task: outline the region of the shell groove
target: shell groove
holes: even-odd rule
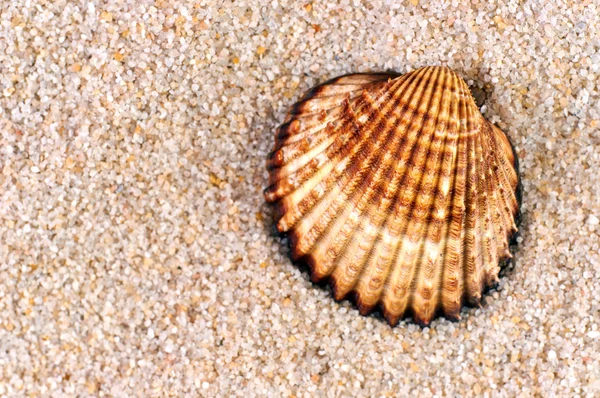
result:
[[[268,157],[269,185],[265,192],[266,201],[274,204],[277,230],[289,237],[292,259],[309,265],[313,282],[328,280],[337,301],[353,293],[361,314],[368,314],[378,305],[391,326],[408,316],[425,326],[438,314],[457,321],[462,305],[479,305],[483,290],[496,285],[501,263],[510,257],[509,240],[517,230],[516,221],[520,204],[517,159],[505,134],[481,115],[464,80],[446,67],[425,67],[403,75],[384,73],[346,75],[329,81],[312,89],[289,110],[286,120],[276,131],[274,149]]]

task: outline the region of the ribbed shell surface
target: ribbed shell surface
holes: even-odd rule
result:
[[[309,265],[313,282],[329,280],[337,301],[353,293],[360,312],[365,315],[378,305],[391,326],[407,315],[425,326],[438,314],[457,320],[463,304],[478,305],[483,291],[497,283],[501,262],[511,257],[508,241],[517,230],[515,222],[519,209],[517,161],[507,137],[481,115],[465,82],[453,71],[444,67],[425,67],[406,74],[355,74],[339,77],[314,88],[291,108],[283,125],[276,131],[274,148],[267,161],[269,185],[265,192],[266,200],[274,204],[277,230],[289,237],[292,259]]]

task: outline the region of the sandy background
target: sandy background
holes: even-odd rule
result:
[[[383,1],[302,2],[298,1],[71,1],[0,1],[0,396],[284,396],[454,396],[598,396],[600,392],[600,104],[600,4],[596,1]],[[480,309],[464,310],[461,323],[437,320],[425,330],[407,321],[392,329],[378,316],[360,317],[348,302],[335,303],[327,289],[312,286],[306,273],[292,266],[280,241],[270,235],[271,216],[261,194],[266,182],[265,158],[272,145],[273,130],[283,119],[286,108],[310,86],[337,75],[354,71],[407,70],[440,63],[456,69],[472,87],[485,115],[508,132],[521,160],[524,194],[522,233],[514,267]]]

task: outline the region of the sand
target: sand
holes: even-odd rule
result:
[[[404,396],[600,396],[600,126],[600,4],[596,1],[341,1],[337,2],[176,0],[83,2],[17,0],[0,2],[0,396],[223,397]],[[290,264],[283,240],[271,235],[271,213],[262,196],[267,174],[264,166],[276,126],[283,120],[287,107],[316,83],[347,72],[392,70],[403,73],[424,65],[446,65],[458,71],[473,89],[485,116],[505,130],[520,157],[524,190],[521,231],[513,268],[478,309],[464,309],[460,323],[437,318],[427,329],[405,320],[393,329],[378,315],[362,317],[348,300],[336,304],[327,288],[312,286],[305,271]]]

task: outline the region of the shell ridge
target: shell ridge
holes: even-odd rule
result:
[[[461,262],[460,258],[461,254],[461,250],[454,251],[453,243],[460,242],[460,235],[461,229],[458,230],[458,237],[456,237],[455,229],[457,224],[462,225],[464,201],[463,203],[465,176],[463,170],[466,170],[461,161],[466,162],[464,158],[466,141],[464,136],[459,135],[460,125],[454,127],[457,129],[456,153],[453,159],[452,169],[453,171],[450,186],[450,193],[449,212],[447,215],[446,228],[442,239],[443,243],[441,258],[442,265],[437,287],[439,296],[438,308],[447,318],[455,320],[460,319],[460,297],[458,297],[458,303],[456,303],[456,296],[452,297],[448,297],[448,286],[456,290],[460,291],[462,284],[462,273],[459,274]],[[456,101],[452,101],[452,108],[450,120],[458,120],[459,107]],[[459,75],[453,74],[453,86],[456,87],[459,83]],[[458,203],[459,211],[456,210]],[[451,289],[449,293],[454,293]],[[459,217],[456,214],[458,211]]]
[[[488,174],[491,186],[488,188],[494,197],[492,197],[495,222],[494,223],[496,235],[494,241],[496,241],[495,248],[498,258],[504,258],[511,255],[508,249],[508,239],[510,228],[514,218],[511,214],[506,213],[504,207],[504,198],[502,194],[498,189],[494,189],[494,187],[500,187],[503,183],[500,179],[497,172],[498,168],[497,161],[498,150],[493,141],[493,132],[490,126],[486,124],[485,135],[485,145],[490,155],[490,159],[488,163]]]
[[[448,224],[444,241],[443,257],[442,260],[445,265],[442,270],[439,287],[441,296],[441,309],[445,317],[456,320],[460,319],[460,310],[462,303],[462,294],[455,294],[461,292],[463,284],[462,255],[461,245],[464,229],[464,221],[465,205],[464,200],[466,181],[466,172],[467,154],[466,150],[468,137],[459,137],[458,142],[457,155],[455,160],[452,187],[452,194]],[[458,106],[455,106],[454,113],[458,115]]]
[[[291,142],[286,142],[276,148],[269,155],[270,159],[280,151],[283,160],[283,164],[280,168],[287,166],[290,168],[289,164],[311,151],[316,149],[324,141],[333,139],[341,134],[339,132],[344,130],[348,123],[348,114],[352,112],[349,102],[346,99],[341,106],[345,109],[342,113],[343,117],[342,121],[339,126],[334,126],[332,123],[326,122],[326,117],[317,124],[321,128],[315,129],[313,133],[305,135],[302,139],[295,140]],[[307,164],[310,159],[309,157],[307,162],[300,162],[296,167],[292,167],[288,174],[290,174]],[[369,106],[366,103],[367,98],[361,94],[359,105]],[[326,151],[331,151],[331,146],[328,146],[313,155],[319,155]],[[305,151],[300,150],[305,147],[306,141],[302,142],[303,138],[305,141],[310,139],[312,146],[308,146]],[[309,126],[302,131],[315,128],[315,126]],[[300,116],[289,123],[296,121],[299,123]],[[339,142],[335,150],[340,147]]]
[[[369,170],[369,167],[364,167],[360,170],[362,163],[356,162],[349,162],[351,170],[355,171],[354,173],[347,170],[342,172],[343,176],[347,177],[341,190],[349,190],[351,194],[355,194],[360,191],[357,189],[357,183],[360,187],[360,182],[363,174]],[[361,159],[361,161],[365,161],[369,164],[374,161],[378,154],[375,153],[366,154],[361,150],[355,152]],[[328,231],[331,226],[328,224],[319,228],[323,230],[320,237],[319,235],[313,243],[313,246],[323,235],[327,235]],[[364,138],[363,143],[367,143],[370,141],[371,133],[375,132],[374,128],[368,130],[363,134]],[[324,211],[326,215],[330,211],[337,211],[339,207],[344,205],[340,200],[338,206],[334,206],[336,202],[334,200],[334,204]],[[347,198],[353,204],[352,211],[356,206],[358,202],[354,200],[355,195]],[[336,180],[339,186],[339,178],[332,178],[331,184],[336,184]],[[325,199],[325,195],[324,197],[314,206],[319,206]],[[403,85],[404,81],[399,81],[398,91]],[[343,214],[345,219],[346,220],[350,212],[348,211]],[[388,136],[381,136],[379,140],[384,140]],[[349,177],[354,175],[354,179]],[[348,185],[353,183],[356,185]]]
[[[333,275],[336,279],[335,287],[337,288],[335,294],[337,299],[341,299],[352,290],[359,275],[360,270],[364,264],[364,254],[357,259],[356,252],[352,259],[345,255],[349,249],[355,248],[361,243],[356,233],[362,233],[361,225],[357,223],[352,228],[352,233],[348,238],[347,242],[343,245],[339,254],[340,260],[336,263]],[[374,178],[374,174],[367,173],[369,177],[363,180],[358,188],[354,192],[362,192],[361,196],[358,200],[360,201],[365,193],[366,189],[370,186]],[[376,163],[364,168],[366,173],[376,168],[379,169],[380,161],[383,157],[383,152],[381,156],[377,157]],[[386,107],[385,109],[393,109],[397,107],[402,99],[402,96],[397,96],[391,106]],[[384,121],[386,113],[382,112],[376,123],[372,123],[375,127]],[[393,129],[386,129],[385,136],[386,140],[390,137],[395,135]],[[343,281],[335,276],[339,274],[346,276]],[[355,264],[354,259],[363,260],[359,265]],[[357,218],[366,210],[362,208]],[[353,272],[343,272],[351,267]],[[358,202],[355,202],[355,208],[358,207]],[[400,90],[395,91],[400,93]]]
[[[500,270],[499,265],[499,259],[503,254],[499,249],[504,241],[503,237],[505,236],[503,228],[503,222],[499,216],[497,194],[495,187],[497,187],[492,165],[494,164],[493,158],[495,154],[492,150],[489,141],[488,130],[487,127],[482,135],[482,140],[486,149],[484,161],[486,165],[487,173],[486,181],[488,182],[488,215],[489,219],[488,228],[491,255],[492,261],[489,265],[489,269],[487,277],[487,286],[495,286],[499,280],[498,275]]]
[[[397,168],[393,163],[388,165],[387,169],[389,173],[392,173],[391,182],[388,186],[393,186],[397,188],[392,192],[385,192],[382,197],[398,192],[402,185],[400,182],[406,172],[406,169],[399,173]],[[373,249],[379,242],[383,230],[382,225],[383,220],[379,220],[377,224],[378,233],[370,239],[375,242],[368,255],[364,258],[367,260],[363,264],[361,273],[358,277],[357,283],[362,279],[363,273],[369,269],[369,263],[372,259]],[[401,149],[406,146],[409,136],[408,134],[393,134],[396,136],[401,136],[399,140],[394,142],[391,146],[395,149],[391,152],[388,148],[388,153],[393,153],[397,156],[398,153],[404,153]],[[362,313],[370,311],[374,305],[366,304],[361,298],[362,296],[358,293],[359,296],[357,301]],[[379,206],[376,213],[387,213],[393,205],[393,197],[385,207],[383,207],[383,200],[379,201]],[[394,123],[389,131],[397,131],[398,126],[402,121],[404,114],[395,115]],[[406,102],[413,97],[414,92],[411,92],[407,99],[400,97],[400,101]],[[389,217],[386,221],[386,224],[392,221],[393,217]],[[389,181],[390,177],[384,180]],[[409,109],[410,113],[414,111]],[[396,149],[398,147],[400,151]]]
[[[485,188],[487,195],[485,196],[487,209],[485,221],[485,248],[488,261],[485,268],[483,285],[485,290],[486,289],[494,286],[498,280],[499,267],[498,246],[504,240],[502,231],[497,227],[499,223],[496,217],[497,203],[495,199],[495,191],[493,183],[493,173],[492,168],[493,162],[492,158],[494,153],[490,147],[489,138],[489,131],[485,122],[482,126],[481,139],[481,154],[482,162],[485,168]]]
[[[407,252],[402,239],[398,243],[392,262],[392,270],[388,275],[384,289],[384,299],[387,303],[383,302],[385,307],[384,314],[394,318],[393,322],[395,322],[395,316],[389,305],[400,303],[400,315],[401,317],[408,305],[409,297],[411,294],[411,285],[410,280],[407,284],[407,278],[412,279],[414,276],[414,260],[415,254],[418,256],[420,248]],[[423,137],[422,124],[417,133],[418,137],[414,145],[411,149],[410,159],[408,163],[414,167],[422,163],[419,168],[426,167],[426,160],[434,141],[438,138],[432,133],[428,136],[434,138],[429,140],[424,156],[419,153],[420,144]],[[421,78],[420,84],[426,86],[423,90],[423,95],[419,99],[418,104],[425,100],[430,104],[436,93],[435,89],[438,84],[437,77],[440,73],[439,69],[431,68],[426,80]],[[407,185],[412,185],[418,187],[412,193],[409,198],[410,202],[406,208],[407,215],[413,214],[415,204],[418,198],[418,193],[425,173],[420,173],[417,181],[409,181]],[[404,217],[401,227],[403,236],[407,235],[408,230],[417,228],[410,223],[410,217]],[[397,200],[404,201],[406,190],[403,190],[402,194],[398,195]],[[403,261],[399,264],[409,264],[410,271],[403,267],[399,266],[398,261]],[[424,98],[425,92],[429,92],[429,97]],[[413,111],[416,112],[419,107],[414,107]],[[407,172],[405,178],[409,176],[410,172]],[[394,217],[399,214],[396,210]],[[402,185],[406,185],[403,178]],[[418,245],[422,245],[421,238]],[[404,295],[398,297],[400,292]],[[410,256],[406,260],[406,255]],[[391,299],[392,304],[388,304]],[[418,116],[422,118],[423,114]],[[431,78],[432,74],[435,78]]]
[[[349,98],[348,94],[340,95],[341,99],[339,105],[333,108],[326,109],[325,118],[321,117],[313,124],[309,124],[292,136],[297,136],[292,140],[283,140],[279,146],[276,140],[275,149],[269,154],[269,158],[278,150],[297,142],[315,135],[321,133],[334,123],[327,123],[332,122],[339,113],[347,114],[349,106],[349,100],[358,100],[355,106],[359,111],[370,104],[363,100],[366,98],[363,96],[364,88],[361,88],[355,97]],[[294,122],[300,123],[300,119],[312,117],[317,114],[321,113],[325,110],[321,108],[316,112],[302,112],[295,114],[293,119],[286,122],[279,128],[283,129],[286,124],[290,124]],[[385,87],[391,82],[380,82],[381,86],[375,90],[375,97],[379,97],[381,93],[385,93]],[[333,135],[338,134],[348,122],[347,118],[344,118],[341,126],[336,126]],[[343,108],[347,111],[326,114],[336,108]],[[306,101],[302,100],[293,106],[300,108],[303,107]],[[288,160],[294,159],[287,156]],[[326,137],[333,134],[329,133]],[[313,137],[312,141],[319,141],[315,140]]]
[[[498,141],[496,129],[490,124],[490,128],[492,133],[492,141],[495,145],[496,151],[501,153],[501,156],[496,157],[498,167],[500,171],[498,177],[502,180],[501,185],[502,188],[501,193],[504,200],[504,207],[501,209],[505,211],[508,209],[508,213],[511,213],[510,209],[514,208],[518,209],[518,201],[514,190],[518,184],[518,177],[515,176],[515,184],[511,183],[511,179],[507,174],[508,164],[507,166],[508,161],[505,157],[504,146]],[[516,225],[513,217],[509,217],[512,219],[511,224],[511,230],[516,230]],[[513,150],[511,146],[508,150],[510,150],[513,157],[516,158],[516,154],[512,153]],[[504,133],[498,129],[502,135]]]
[[[435,269],[435,265],[438,259],[434,259],[434,263],[430,263],[426,252],[427,246],[431,239],[432,229],[436,227],[440,227],[444,229],[447,223],[443,221],[441,226],[431,222],[435,208],[435,203],[438,196],[441,173],[437,172],[447,160],[447,149],[448,141],[455,137],[450,137],[447,121],[444,122],[443,129],[444,134],[439,133],[438,128],[440,125],[440,116],[442,113],[438,110],[436,122],[433,129],[434,133],[434,140],[438,139],[439,135],[443,135],[443,139],[440,150],[436,150],[435,163],[432,169],[436,171],[432,197],[427,206],[425,220],[424,218],[425,227],[421,234],[419,251],[415,265],[414,275],[410,288],[411,293],[408,300],[408,308],[412,307],[414,311],[414,316],[418,323],[425,325],[429,323],[434,314],[428,313],[427,309],[423,312],[423,304],[428,305],[435,291],[434,286],[426,289],[423,285],[431,284],[432,274]],[[443,89],[440,103],[444,103],[444,98],[451,94],[448,89]],[[417,197],[423,194],[423,180],[420,181]],[[441,85],[445,88],[450,73],[444,73],[444,80]],[[428,151],[427,158],[430,158],[431,146]],[[435,312],[435,302],[433,310]],[[420,303],[415,305],[416,301]]]
[[[497,156],[491,156],[491,161],[489,162],[488,171],[492,176],[496,189],[492,190],[494,194],[496,204],[495,209],[500,218],[497,227],[498,232],[494,240],[496,241],[496,251],[498,251],[498,245],[502,246],[505,249],[501,252],[502,256],[506,253],[510,254],[508,251],[508,243],[507,236],[515,219],[507,207],[507,199],[503,194],[503,192],[510,191],[510,188],[506,189],[502,180],[502,172],[500,171],[496,173],[492,172],[494,168],[498,169],[497,162]],[[495,151],[496,155],[498,152],[498,148],[494,148],[492,138],[489,133],[493,133],[488,125],[486,124],[484,146],[488,148],[488,152]]]
[[[285,164],[278,168],[277,172],[277,176],[281,179],[301,172],[306,166],[310,166],[311,161],[315,159],[320,155],[327,151],[335,143],[336,137],[334,134],[328,134],[315,141],[313,145],[307,147],[306,143],[300,141],[286,146],[286,152],[292,152],[293,154]]]
[[[430,206],[423,250],[425,264],[421,271],[419,278],[415,278],[416,284],[414,290],[416,294],[414,299],[421,304],[413,305],[415,316],[419,317],[422,324],[428,324],[434,316],[437,310],[441,309],[442,289],[446,255],[447,239],[451,225],[450,221],[455,190],[449,188],[454,186],[457,172],[456,163],[458,159],[458,147],[460,138],[459,131],[452,132],[453,126],[449,126],[450,115],[456,115],[457,111],[456,102],[449,98],[445,128],[447,132],[442,150],[441,149],[442,159],[438,167],[439,171],[435,183],[434,199]],[[450,210],[439,220],[435,220],[436,202],[440,201],[443,209]],[[432,255],[426,251],[427,243],[435,242],[437,251]],[[454,74],[449,74],[448,78],[454,83],[458,77]],[[454,170],[449,176],[443,176],[443,170]],[[444,183],[448,184],[447,192],[444,194]],[[448,96],[453,97],[451,90],[446,90]],[[442,181],[444,177],[451,177],[446,182]]]
[[[309,138],[314,139],[324,132],[330,122],[332,123],[337,120],[341,112],[338,108],[342,108],[343,103],[341,106],[329,111],[324,119],[320,117],[319,120],[314,120],[315,116],[307,117],[297,117],[282,123],[278,128],[275,135],[275,142],[274,151],[268,154],[269,158],[275,150],[291,144],[300,140]]]
[[[460,319],[461,296],[457,297],[455,293],[462,290],[463,280],[463,276],[461,263],[462,253],[460,249],[461,231],[460,227],[463,223],[464,213],[462,209],[458,211],[461,216],[456,216],[456,206],[458,201],[462,206],[463,194],[459,189],[463,190],[464,175],[458,173],[460,168],[456,167],[453,174],[452,191],[452,195],[450,201],[450,210],[447,227],[444,236],[444,245],[442,251],[442,257],[440,261],[445,265],[442,269],[441,276],[438,281],[438,286],[440,297],[440,309],[444,315],[450,319]],[[461,148],[464,149],[465,144],[465,140],[461,140],[458,144],[458,152],[456,158],[456,165],[462,160]],[[452,243],[458,243],[458,247],[454,247]],[[458,237],[456,232],[455,232],[458,224]]]
[[[366,257],[357,279],[357,285],[362,280],[365,273],[369,271],[369,262],[373,257],[376,245],[375,241],[379,240],[382,232],[382,225],[385,221],[383,214],[386,214],[389,206],[383,198],[394,193],[397,188],[397,182],[400,173],[394,174],[395,169],[393,163],[389,162],[385,168],[383,180],[392,182],[387,187],[396,187],[393,192],[384,192],[382,199],[378,201],[378,205],[376,210],[372,209],[366,210],[374,215],[376,222],[375,227],[377,231],[374,235],[370,237],[369,243],[373,243]],[[366,303],[365,294],[361,294],[363,290],[357,286],[357,303],[362,314],[366,314],[372,309],[372,305]],[[389,147],[395,150],[401,147],[406,135],[393,134],[400,137]],[[394,131],[394,129],[400,122],[400,118],[397,118],[393,127],[389,130]]]
[[[510,207],[512,204],[510,195],[514,195],[513,187],[511,186],[507,176],[499,163],[498,156],[492,156],[492,164],[494,172],[492,174],[496,182],[496,186],[501,188],[494,190],[497,204],[496,209],[500,217],[499,227],[502,227],[497,239],[501,241],[502,250],[499,256],[503,259],[512,257],[509,248],[509,240],[516,227],[515,215],[518,210],[511,212]],[[488,124],[488,146],[497,154],[503,149],[495,140],[495,132],[490,124]],[[501,152],[499,156],[504,156]]]
[[[474,252],[474,260],[469,273],[465,274],[467,278],[466,284],[468,297],[471,304],[475,305],[479,305],[482,287],[481,284],[482,279],[481,275],[485,265],[485,260],[483,246],[483,233],[482,212],[484,209],[482,205],[481,195],[485,194],[482,184],[481,178],[481,174],[485,172],[482,168],[478,152],[480,135],[479,132],[473,133],[472,123],[468,123],[467,129],[472,137],[471,166],[474,171],[473,186],[473,194],[470,199],[473,203],[473,212],[471,216],[473,219],[473,226],[472,230],[473,236],[473,244],[472,249]],[[466,107],[468,122],[472,108]]]
[[[489,168],[489,158],[484,158],[485,138],[485,129],[481,129],[477,135],[478,149],[478,160],[481,171],[478,173],[481,189],[484,194],[478,195],[479,205],[483,212],[482,218],[480,223],[481,243],[481,248],[483,255],[483,265],[479,279],[480,281],[480,292],[488,286],[492,279],[492,274],[497,263],[496,257],[497,253],[496,249],[495,232],[494,228],[491,222],[492,212],[489,197],[492,190],[488,176]]]
[[[341,194],[348,199],[348,189],[352,190],[360,176],[357,170],[362,161],[371,161],[372,157],[365,158],[366,154],[361,152],[353,153],[353,159],[358,161],[354,163],[350,161],[339,173],[333,174],[331,173],[321,178],[317,178],[312,186],[306,190],[307,192],[296,200],[297,208],[301,210],[295,216],[290,223],[291,227],[295,228],[296,224],[301,217],[304,217],[304,223],[313,219],[312,214],[328,215],[327,208],[322,207],[327,203],[331,203],[327,199],[335,195],[336,193]],[[333,201],[333,203],[339,203],[339,207],[343,205],[343,200]],[[309,228],[308,234],[305,238],[305,240],[309,238],[312,233]],[[319,190],[324,193],[322,195],[316,194]],[[331,162],[326,166],[334,168]],[[320,174],[315,173],[315,177],[320,177]],[[355,171],[355,179],[351,178]],[[344,181],[341,185],[339,182],[340,179]],[[307,205],[313,205],[309,209]]]
[[[368,144],[370,141],[371,135],[369,134],[375,130],[368,130],[366,135],[364,139],[360,144]],[[360,164],[359,165],[358,161],[351,161],[347,163],[352,163],[356,169]],[[362,146],[357,152],[356,150],[356,155],[364,155],[364,152],[362,150]],[[372,162],[374,158],[375,155],[374,155],[369,158],[368,156],[366,159],[367,163]],[[351,175],[351,173],[348,173],[348,170],[343,170],[340,174],[346,173],[347,176]],[[333,183],[340,180],[339,178],[335,178],[331,178],[332,182]],[[344,187],[352,180],[348,179],[344,185]],[[364,170],[368,169],[366,166]],[[397,89],[399,89],[403,86],[401,86]],[[364,157],[359,160],[363,160]],[[336,175],[336,177],[340,176]],[[354,157],[353,160],[355,160]]]
[[[397,202],[402,196],[405,187],[404,180],[408,174],[408,168],[405,168],[402,173],[398,175],[398,188],[401,190],[396,190],[394,196],[388,206],[388,210],[396,207]],[[414,134],[414,141],[409,141],[409,134],[404,134],[400,148],[403,148],[405,144],[412,144],[404,162],[409,163],[411,160],[417,148],[417,143],[419,139],[418,134]],[[407,114],[414,115],[416,110],[409,107],[407,107],[405,112],[400,117],[400,119]],[[386,220],[386,226],[396,220],[397,212]],[[411,96],[403,102],[409,102],[414,98]],[[420,86],[415,83],[414,87],[416,92]],[[407,153],[404,151],[397,151],[396,154],[400,152]],[[424,72],[428,68],[423,68]],[[409,124],[406,128],[410,128]],[[410,75],[414,74],[412,71]],[[417,78],[415,81],[419,81]]]
[[[456,247],[456,293],[453,298],[454,305],[458,304],[457,307],[453,307],[457,310],[456,315],[460,318],[460,310],[463,305],[464,301],[466,261],[468,257],[465,253],[466,243],[466,229],[468,213],[469,209],[467,203],[469,173],[468,168],[470,137],[464,137],[461,141],[462,152],[460,158],[464,163],[460,181],[459,181],[462,192],[455,192],[456,195],[460,194],[460,198],[455,201],[460,207],[459,216],[454,220],[459,230],[454,235]],[[452,289],[452,280],[447,281]]]
[[[347,285],[342,283],[342,281],[336,279],[338,274],[343,273],[343,270],[351,265],[347,264],[349,260],[345,254],[348,251],[352,244],[356,244],[356,241],[352,242],[351,238],[350,234],[340,249],[339,259],[336,263],[333,272],[332,278],[336,280],[334,284],[336,286],[335,293],[336,298],[341,299],[346,294],[350,292]],[[389,109],[394,109],[399,105],[403,98],[407,96],[411,98],[414,96],[417,91],[413,84],[414,80],[417,78],[418,74],[414,74],[412,75],[405,75],[407,79],[402,87],[406,86],[408,87],[414,87],[403,95],[397,96],[396,97],[392,107]],[[357,224],[352,227],[352,232],[356,232]],[[394,134],[393,130],[388,131],[388,136]]]
[[[474,165],[474,137],[471,133],[466,135],[467,143],[467,175],[464,200],[465,208],[465,215],[463,221],[462,233],[463,237],[462,252],[464,253],[463,260],[463,269],[464,287],[462,301],[471,303],[470,296],[470,292],[472,289],[472,282],[469,278],[469,275],[473,275],[476,269],[477,258],[474,254],[477,247],[475,229],[475,204],[473,199],[477,193],[475,188],[476,178]],[[460,101],[461,126],[464,125],[464,118],[467,112],[465,101]]]
[[[474,135],[475,139],[475,161],[474,166],[476,170],[476,197],[475,195],[476,202],[475,206],[476,212],[476,236],[477,240],[476,251],[478,260],[475,275],[473,296],[478,301],[478,295],[480,296],[483,288],[484,274],[488,262],[487,255],[487,251],[485,245],[485,218],[487,214],[484,198],[487,193],[485,186],[485,176],[486,170],[481,158],[481,132],[478,132]]]
[[[415,275],[418,275],[420,262],[424,245],[423,238],[423,230],[419,231],[420,223],[415,223],[413,219],[415,210],[421,191],[423,180],[427,175],[427,161],[432,147],[438,138],[433,133],[428,136],[431,137],[423,158],[423,165],[419,168],[420,172],[419,177],[413,184],[416,188],[413,194],[412,199],[408,207],[407,222],[403,234],[409,235],[411,240],[414,240],[414,234],[417,234],[416,242],[419,246],[413,250],[412,259],[409,263],[409,283],[404,289],[406,301],[404,307],[410,307],[414,292],[415,280]],[[428,101],[428,105],[433,100],[433,96],[438,83],[436,74],[436,78],[432,79],[432,83],[431,96]],[[410,229],[415,230],[413,234],[409,234]],[[423,132],[421,127],[419,134]],[[416,142],[418,146],[420,141]],[[411,162],[414,158],[414,157],[411,158]]]
[[[368,156],[362,148],[372,142],[371,138],[376,135],[377,131],[373,128],[367,130],[360,135],[355,135],[355,136],[363,139],[357,142],[355,147],[359,148],[353,152],[351,160],[347,162],[352,169],[350,170],[345,168],[338,173],[334,175],[329,179],[330,183],[328,183],[323,188],[330,188],[333,183],[340,180],[339,175],[347,175],[348,178],[342,187],[344,187],[353,180],[348,177],[352,175],[349,171],[357,171],[364,162],[368,164],[378,158],[374,155]],[[331,155],[337,157],[330,159],[331,163],[338,165],[345,152],[341,154],[338,153]],[[341,145],[341,149],[345,149],[349,151],[353,148],[349,145]],[[386,137],[380,137],[377,142],[383,141]],[[376,108],[372,105],[374,110]]]
[[[314,188],[321,183],[324,177],[318,178],[326,173],[319,173],[320,169],[309,168],[303,171],[302,175],[306,176],[312,171],[312,176],[306,179],[302,179],[298,184],[288,184],[291,188],[296,187],[293,191],[286,191],[283,187],[281,192],[276,196],[276,194],[269,195],[272,192],[276,192],[281,186],[281,184],[275,184],[268,188],[269,192],[268,199],[273,199],[284,194],[289,196],[288,202],[297,202],[300,209],[311,197],[306,197],[313,192]],[[334,149],[329,149],[334,153],[326,155],[329,159],[324,166],[334,168],[339,162],[339,160],[349,153],[352,149],[352,145],[344,145],[338,140]],[[352,134],[348,140],[357,141],[359,146],[367,144],[371,135],[371,129],[363,134]],[[291,213],[288,217],[294,219],[300,217],[305,214],[304,211]],[[359,151],[355,151],[351,155],[354,160],[358,155],[359,159],[364,154]],[[297,180],[297,172],[288,176],[288,181],[292,179]],[[305,192],[301,199],[294,199],[298,196]],[[330,187],[331,183],[327,183],[323,189]],[[330,176],[328,180],[332,180],[334,176]],[[345,168],[341,173],[347,172]],[[296,221],[290,224],[294,225]],[[372,104],[374,110],[375,108]]]
[[[359,98],[366,91],[371,93],[375,97],[379,97],[387,92],[389,86],[393,85],[395,81],[400,80],[401,78],[390,81],[380,81],[359,87],[353,91],[327,96],[316,95],[312,97],[301,100],[292,106],[289,114],[296,118],[300,119],[318,116],[319,122],[330,113],[334,113],[339,108],[343,108],[347,102]]]
[[[365,314],[371,311],[379,299],[380,293],[375,296],[368,291],[370,284],[366,282],[361,284],[367,274],[369,278],[380,274],[384,271],[378,266],[374,271],[371,267],[376,267],[377,261],[377,257],[373,257],[379,252],[375,249],[380,245],[386,222],[383,215],[388,213],[392,204],[392,199],[395,195],[400,187],[399,182],[405,172],[399,172],[391,160],[386,166],[385,177],[382,181],[388,181],[386,190],[382,193],[376,209],[374,205],[371,211],[376,215],[377,225],[376,223],[377,233],[370,238],[372,245],[360,274],[357,280],[356,290],[357,294],[357,302],[361,313]],[[394,134],[395,138],[394,142],[390,146],[387,152],[397,154],[400,149],[407,140],[407,134]],[[396,115],[390,130],[392,132],[396,131],[401,122],[401,115]],[[365,289],[360,288],[365,285]],[[374,296],[375,301],[371,300]],[[389,199],[385,198],[392,197]]]
[[[327,110],[324,115],[319,113],[290,115],[279,128],[283,129],[287,123],[296,122],[302,126],[294,135],[289,131],[282,131],[277,135],[281,137],[283,145],[317,134],[322,131],[327,124],[327,122],[333,122],[339,119],[340,115],[343,115],[345,107],[350,100],[355,101],[361,99],[362,90],[354,96],[344,96],[342,101],[339,106]],[[360,102],[357,104],[360,106],[365,105]]]
[[[391,324],[396,324],[399,319],[404,314],[404,310],[398,311],[393,311],[394,300],[395,290],[393,283],[400,275],[396,274],[401,271],[398,263],[403,252],[403,244],[402,239],[398,239],[394,246],[391,249],[393,253],[390,260],[390,269],[383,284],[382,293],[382,305],[384,316]],[[409,224],[408,214],[412,211],[412,206],[417,193],[413,193],[413,199],[410,199],[410,194],[406,198],[406,188],[409,184],[405,181],[408,177],[410,173],[407,166],[407,171],[403,177],[400,184],[404,188],[396,194],[392,205],[395,209],[393,214],[388,223],[393,225],[397,219],[398,221],[397,229],[401,231],[398,235],[400,236],[405,235]],[[411,165],[418,150],[422,137],[419,137],[419,131],[412,147],[408,158],[407,165]],[[400,202],[411,200],[407,207]],[[414,115],[416,108],[407,107]]]
[[[335,164],[331,161],[326,161],[321,167],[317,168],[315,164],[309,162],[300,169],[293,172],[270,185],[265,192],[265,196],[269,201],[278,203],[277,205],[283,208],[289,208],[291,204],[295,203],[299,205],[294,211],[287,215],[287,219],[294,219],[300,217],[305,213],[302,208],[310,198],[309,196],[320,183],[329,176],[326,172],[335,169]],[[294,225],[295,221],[287,224]],[[272,171],[272,175],[278,172]],[[345,148],[347,153],[348,147]]]

